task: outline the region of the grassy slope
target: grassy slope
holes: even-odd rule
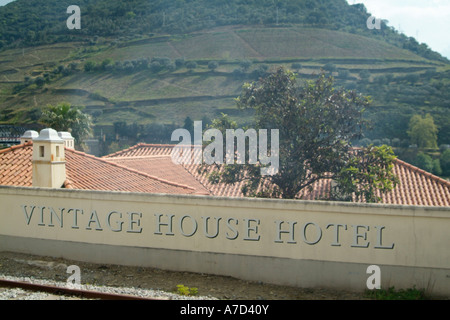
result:
[[[449,67],[428,61],[406,50],[399,49],[380,41],[342,32],[318,29],[286,28],[240,28],[225,27],[183,36],[151,38],[143,41],[131,41],[111,48],[108,41],[97,46],[97,51],[84,53],[80,44],[71,43],[5,51],[0,53],[0,108],[17,122],[30,122],[26,115],[26,111],[67,100],[75,105],[85,105],[91,112],[96,111],[96,124],[108,125],[116,121],[147,123],[155,121],[167,123],[182,123],[186,116],[200,120],[204,115],[213,117],[222,112],[234,114],[238,118],[232,97],[237,96],[244,79],[237,79],[231,76],[231,72],[238,67],[239,60],[249,59],[254,62],[251,70],[263,63],[273,67],[283,64],[290,66],[293,61],[300,61],[303,66],[299,73],[304,76],[316,72],[329,60],[341,68],[348,68],[356,78],[360,69],[370,69],[373,73],[376,69],[395,68],[398,74],[411,72],[413,67],[428,68],[436,66],[440,69]],[[192,72],[182,69],[169,73],[153,74],[147,70],[131,74],[93,73],[79,73],[59,79],[39,89],[32,86],[16,94],[11,94],[12,87],[26,76],[34,77],[50,71],[57,65],[77,61],[82,64],[88,60],[100,62],[107,58],[123,61],[150,57],[168,57],[172,59],[183,57],[187,60],[195,60],[199,62],[198,68]],[[221,60],[221,65],[214,74],[206,67],[209,60]],[[202,98],[196,101],[171,98],[212,96],[210,100]]]

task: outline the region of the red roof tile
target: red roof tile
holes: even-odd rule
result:
[[[396,160],[394,167],[394,173],[399,177],[399,183],[393,191],[383,195],[379,195],[382,199],[382,203],[389,204],[408,205],[431,206],[450,206],[450,182],[436,176],[400,160]],[[164,155],[168,158],[160,158],[160,161],[156,163],[157,167],[152,167],[152,171],[158,177],[158,167],[163,168],[173,167],[167,164],[172,161],[170,157],[174,145],[139,144],[132,147],[105,157],[108,158],[122,159],[127,157],[131,159],[141,157],[146,157],[160,155]],[[193,177],[213,195],[218,196],[239,197],[243,197],[241,190],[243,183],[237,183],[233,185],[219,184],[212,184],[208,181],[207,174],[198,173],[199,165],[182,165]],[[331,190],[331,180],[321,180],[312,185],[312,191],[304,190],[299,193],[298,197],[305,200],[314,200],[322,198]],[[194,188],[196,184],[191,184],[190,179],[181,180]],[[121,163],[133,167],[134,160],[127,163],[123,162]],[[206,173],[216,170],[211,166]]]
[[[66,188],[94,190],[109,190],[135,192],[185,194],[199,194],[232,197],[244,197],[241,190],[243,183],[236,183],[232,185],[210,183],[206,174],[216,169],[212,166],[207,169],[207,173],[198,173],[199,165],[175,165],[170,156],[174,145],[139,144],[130,148],[105,157],[99,158],[66,148],[66,161],[67,179],[65,184]],[[382,203],[389,204],[433,206],[450,206],[450,182],[440,178],[398,159],[394,166],[394,172],[398,177],[400,181],[396,188],[387,194],[381,195]],[[24,145],[16,146],[0,151],[0,185],[32,186],[32,142]],[[331,187],[331,180],[321,180],[314,184],[311,192],[304,190],[299,194],[299,198],[307,200],[314,200],[322,198],[328,193]]]
[[[0,185],[21,186],[32,187],[32,143],[28,143],[20,146],[14,146],[8,149],[0,150]],[[11,170],[14,166],[17,167],[20,163],[20,168],[15,170]]]
[[[147,173],[141,172],[125,166],[70,149],[65,149],[66,163],[66,173],[67,179],[65,183],[66,188],[93,190],[123,191],[130,192],[157,193],[186,194],[192,194],[197,193],[195,189],[184,184],[169,181],[161,177],[153,176]],[[28,187],[32,186],[32,142],[24,145],[16,146],[0,151],[0,185],[5,185],[24,186]]]
[[[211,193],[192,175],[182,166],[177,165],[173,163],[170,156],[163,156],[158,155],[154,156],[142,156],[107,158],[108,161],[114,163],[157,177],[163,177],[168,180],[177,183],[187,185],[195,189],[197,194],[211,195]]]

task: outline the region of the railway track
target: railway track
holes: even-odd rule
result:
[[[84,298],[88,299],[107,300],[152,300],[150,301],[162,300],[155,298],[148,298],[130,295],[107,293],[96,291],[86,290],[74,288],[66,287],[37,284],[25,282],[0,279],[0,288],[17,288],[22,289],[27,291],[48,293],[57,296],[71,296]]]

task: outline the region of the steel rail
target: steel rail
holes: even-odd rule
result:
[[[117,294],[94,291],[65,287],[37,284],[25,282],[0,279],[0,287],[15,288],[19,288],[36,292],[44,292],[53,294],[58,295],[63,295],[78,296],[86,298],[104,300],[151,300],[153,301],[162,299],[140,297],[131,295]]]

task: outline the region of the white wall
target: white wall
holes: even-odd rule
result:
[[[0,187],[0,250],[21,252],[62,257],[84,261],[148,266],[166,269],[228,275],[244,279],[304,287],[328,287],[358,290],[365,290],[368,276],[365,271],[369,265],[380,265],[382,287],[409,288],[415,286],[436,294],[450,294],[450,208],[372,205],[341,203],[259,199],[237,199],[195,196],[136,194],[108,192],[5,187]]]

